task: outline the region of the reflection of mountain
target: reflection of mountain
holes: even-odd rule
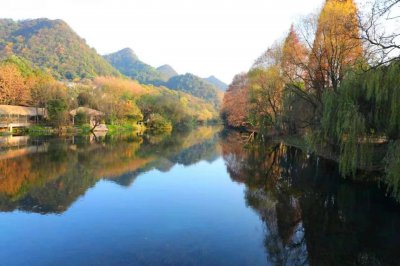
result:
[[[217,148],[217,140],[216,135],[219,129],[211,127],[202,127],[192,132],[186,133],[178,133],[158,139],[153,145],[149,140],[144,141],[139,138],[125,138],[121,139],[105,138],[94,142],[88,137],[79,137],[64,139],[51,139],[47,141],[40,141],[37,147],[35,141],[26,141],[26,147],[18,147],[4,153],[8,154],[12,151],[15,156],[7,156],[0,160],[0,211],[11,211],[16,209],[41,213],[62,213],[100,179],[106,179],[127,187],[132,184],[135,178],[144,172],[154,169],[168,171],[176,163],[188,165],[204,159],[216,158]],[[30,151],[43,146],[47,149],[37,149],[38,153],[23,153],[17,152],[31,146]],[[185,156],[179,154],[183,152]]]
[[[400,241],[400,207],[391,200],[385,197],[385,191],[380,190],[375,184],[361,184],[340,178],[335,164],[329,161],[307,155],[298,150],[274,143],[266,143],[252,146],[241,144],[240,137],[236,132],[222,139],[222,153],[232,180],[246,184],[245,196],[247,204],[257,212],[266,225],[265,242],[266,250],[272,263],[278,265],[395,265],[400,259],[398,248]]]

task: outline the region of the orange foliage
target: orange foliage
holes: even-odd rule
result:
[[[249,89],[248,85],[247,74],[243,73],[242,74],[236,75],[233,80],[226,92],[224,97],[221,111],[224,119],[227,124],[232,127],[241,127],[247,125],[247,120],[249,105]]]
[[[312,87],[316,90],[317,98],[321,98],[322,91],[326,88],[332,88],[336,90],[348,69],[353,66],[362,59],[362,45],[359,36],[360,35],[358,25],[357,9],[353,0],[327,0],[319,16],[316,35],[310,56],[310,61],[309,66],[312,70],[310,74],[313,81]]]
[[[26,79],[22,75],[18,67],[13,64],[7,64],[9,63],[0,65],[0,104],[21,105],[26,105],[30,98],[30,94],[29,87]]]
[[[290,82],[302,80],[305,76],[305,72],[302,66],[302,62],[306,62],[308,56],[308,52],[306,47],[302,44],[292,24],[289,33],[284,42],[282,50],[281,66],[283,70],[283,73],[286,79]]]

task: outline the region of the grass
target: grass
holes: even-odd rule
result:
[[[54,133],[54,129],[50,127],[47,127],[39,125],[34,125],[26,129],[26,132],[30,135],[36,136],[45,135],[50,135]]]
[[[107,133],[111,135],[115,134],[126,133],[130,133],[135,132],[142,131],[146,128],[143,126],[136,125],[129,123],[125,123],[127,124],[111,125],[107,125],[108,131]]]

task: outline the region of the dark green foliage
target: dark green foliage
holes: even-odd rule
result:
[[[330,91],[325,93],[323,97],[323,104],[324,108],[321,123],[321,130],[324,138],[331,142],[340,146],[341,155],[340,157],[342,173],[346,174],[350,171],[354,173],[356,167],[367,163],[368,159],[371,155],[368,148],[373,140],[387,138],[396,141],[400,136],[400,62],[395,62],[388,66],[384,66],[373,69],[365,73],[353,73],[344,80],[337,93]]]
[[[77,97],[77,101],[79,106],[89,107],[94,109],[98,109],[96,100],[93,95],[87,92],[81,92]]]
[[[195,122],[195,118],[189,115],[180,102],[179,96],[165,93],[166,94],[154,95],[146,95],[140,98],[137,103],[143,114],[145,121],[149,119],[154,114],[158,114],[163,117],[167,117],[172,123],[175,127],[189,127]]]
[[[87,113],[85,112],[77,112],[76,116],[74,118],[75,125],[82,125],[87,124],[89,123],[89,119]]]
[[[210,84],[202,79],[192,74],[188,73],[186,74],[173,77],[165,84],[168,88],[176,90],[185,92],[206,100],[210,102],[215,106],[220,106],[220,101],[218,95],[218,89],[214,86]]]
[[[152,113],[149,117],[147,125],[150,129],[152,129],[160,131],[169,131],[172,129],[172,125],[171,122],[161,115],[157,113],[153,114]]]
[[[389,144],[389,148],[385,157],[385,171],[386,175],[385,178],[385,182],[388,186],[388,190],[389,190],[393,197],[400,201],[400,141],[398,140],[399,141],[394,141]]]
[[[61,126],[65,124],[68,118],[67,109],[68,107],[66,101],[63,99],[53,99],[48,102],[47,107],[49,119],[51,123],[55,126]]]
[[[132,78],[138,81],[143,84],[147,84],[160,85],[167,80],[164,76],[153,67],[142,62],[130,48],[126,48],[117,52],[103,56],[108,62],[122,73],[127,76]]]
[[[31,20],[15,21],[7,19],[0,19],[0,59],[4,59],[13,54],[20,56],[32,62],[36,65],[45,70],[49,70],[55,77],[67,79],[84,78],[91,78],[100,75],[112,75],[117,76],[121,74],[116,70],[93,49],[88,46],[85,41],[76,34],[66,23],[61,20],[37,19]]]

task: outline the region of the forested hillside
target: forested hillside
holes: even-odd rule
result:
[[[8,19],[0,19],[0,59],[5,59],[12,55],[16,55],[26,59],[45,71],[50,73],[59,79],[67,79],[71,80],[75,79],[90,78],[101,75],[110,76],[118,76],[121,74],[115,69],[92,48],[87,45],[84,39],[80,38],[64,21],[60,20],[38,19],[31,20],[15,21]]]
[[[117,52],[103,56],[106,60],[123,74],[144,84],[160,85],[164,82],[168,80],[168,78],[160,72],[153,67],[141,61],[135,53],[130,48],[126,48]]]
[[[69,110],[79,107],[87,107],[99,110],[104,113],[103,122],[109,125],[133,129],[138,121],[146,120],[148,128],[160,130],[170,130],[174,127],[191,127],[199,123],[218,120],[217,100],[208,92],[209,88],[200,85],[197,90],[178,89],[181,85],[172,90],[163,86],[169,77],[177,73],[170,67],[166,66],[161,68],[162,72],[140,61],[131,49],[125,49],[105,57],[123,73],[131,78],[125,77],[93,49],[88,46],[66,23],[60,20],[37,19],[33,20],[17,21],[2,19],[0,23],[0,104],[30,106],[47,108],[49,117],[42,123],[58,128],[70,126]],[[87,120],[83,114],[74,121],[78,124],[85,125]]]
[[[166,80],[168,80],[173,77],[178,75],[178,73],[169,65],[163,65],[159,67],[158,66],[157,71],[158,71],[163,75]]]
[[[150,84],[158,86],[164,86],[170,89],[184,92],[203,99],[210,102],[215,106],[219,106],[222,98],[221,91],[214,85],[212,83],[192,74],[188,73],[184,75],[178,75],[176,71],[169,65],[164,65],[156,69],[149,65],[140,61],[136,54],[129,48],[126,48],[115,53],[103,56],[107,61],[122,73],[127,76],[139,81],[141,83],[146,84]],[[216,82],[216,78],[211,80]]]
[[[219,106],[220,102],[221,94],[216,87],[207,82],[200,78],[192,74],[186,73],[188,74],[175,76],[173,77],[165,83],[165,86],[171,89],[185,92],[206,100],[212,102],[215,106]]]
[[[228,87],[229,86],[214,76],[210,76],[210,77],[204,79],[208,82],[216,87],[222,91],[226,91],[226,90]]]

